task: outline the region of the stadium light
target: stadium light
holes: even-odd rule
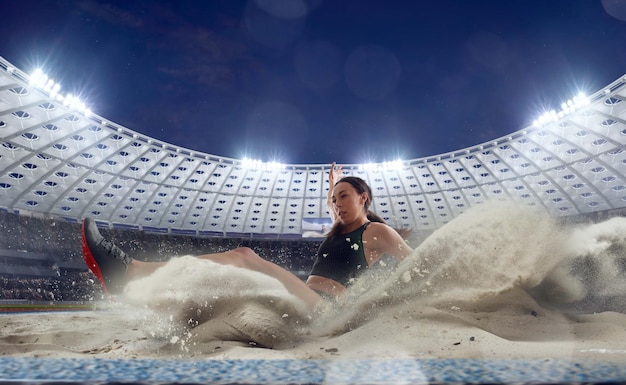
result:
[[[273,161],[269,162],[264,162],[260,160],[245,158],[241,162],[242,169],[243,168],[256,170],[271,171],[282,170],[286,168],[285,164]]]
[[[549,123],[556,122],[562,118],[586,106],[590,103],[589,98],[585,94],[581,92],[576,96],[572,99],[567,100],[561,104],[561,110],[557,111],[553,110],[546,112],[533,122],[533,125],[538,128],[544,125]]]
[[[79,98],[74,96],[71,94],[63,95],[60,93],[61,85],[55,82],[53,78],[48,77],[39,67],[29,76],[29,85],[35,86],[48,93],[49,97],[63,104],[64,106],[81,113],[86,117],[90,117],[92,113]]]
[[[359,165],[360,170],[377,172],[382,171],[398,170],[402,169],[403,165],[402,160],[397,160],[393,161],[387,161],[380,163],[367,163]]]

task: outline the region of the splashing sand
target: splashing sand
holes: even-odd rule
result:
[[[125,347],[105,354],[123,356],[209,356],[217,358],[403,358],[407,357],[528,358],[542,357],[561,358],[582,357],[607,359],[605,352],[611,352],[610,359],[626,362],[625,309],[623,305],[626,249],[626,219],[621,218],[594,225],[581,225],[571,228],[527,207],[508,202],[494,202],[473,208],[432,234],[407,258],[393,269],[371,271],[356,282],[347,295],[336,301],[325,302],[311,315],[278,281],[258,273],[188,257],[176,258],[149,277],[130,283],[125,290],[124,300],[149,316],[143,316],[142,327],[132,332],[107,327],[112,339],[128,341]],[[19,350],[5,338],[2,343],[8,354],[42,354],[36,348]],[[19,334],[16,328],[4,327],[3,332],[15,341]],[[599,298],[611,298],[609,309],[601,309]],[[54,314],[44,315],[49,328],[55,327]],[[133,310],[102,314],[113,319]],[[72,347],[60,345],[58,354],[76,351]],[[90,331],[91,326],[86,322],[75,333]],[[250,350],[250,346],[275,348]]]

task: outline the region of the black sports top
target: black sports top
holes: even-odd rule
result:
[[[351,232],[346,234],[338,234],[331,238],[326,238],[319,248],[317,253],[317,257],[312,268],[310,275],[315,275],[325,277],[336,281],[346,286],[350,284],[353,279],[368,268],[363,246],[362,235],[369,222]]]

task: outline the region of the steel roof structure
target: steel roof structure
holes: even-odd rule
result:
[[[270,169],[261,164],[249,165],[242,161],[194,151],[148,137],[96,115],[78,109],[49,87],[31,83],[32,78],[0,57],[0,207],[20,212],[36,212],[77,220],[88,215],[111,225],[158,231],[221,235],[244,234],[255,235],[299,236],[303,230],[303,219],[327,217],[326,197],[329,165],[287,165],[281,169]],[[439,155],[403,161],[394,167],[387,163],[372,166],[344,165],[345,172],[364,178],[373,189],[374,199],[373,209],[393,226],[425,230],[438,228],[470,207],[490,199],[511,199],[542,208],[553,216],[567,216],[626,207],[626,80],[625,76],[587,98],[588,104],[580,108],[569,105],[549,120],[479,145]]]

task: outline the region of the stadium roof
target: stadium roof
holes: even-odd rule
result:
[[[307,221],[327,217],[326,198],[329,165],[302,164],[279,167],[193,151],[148,137],[89,112],[78,101],[59,94],[52,81],[25,74],[0,57],[0,206],[9,210],[38,212],[77,220],[89,216],[112,225],[150,230],[199,234],[267,234],[299,236],[305,229]],[[565,103],[561,111],[547,114],[535,125],[479,145],[439,155],[376,165],[343,165],[346,173],[364,178],[373,189],[374,199],[373,209],[393,226],[425,230],[438,228],[472,206],[490,199],[511,199],[542,208],[553,216],[567,216],[626,207],[626,93],[625,76],[592,95]]]

